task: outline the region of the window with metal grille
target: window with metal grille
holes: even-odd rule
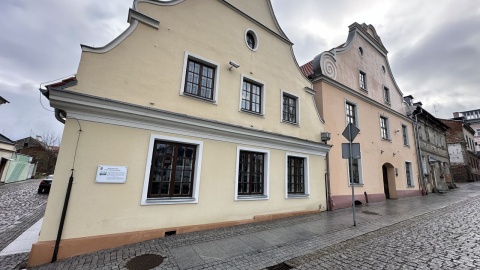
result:
[[[148,191],[148,198],[165,197],[191,197],[192,195],[195,168],[196,146],[192,145],[155,140],[153,149]]]
[[[290,95],[284,93],[283,96],[283,121],[294,123],[297,123],[297,98]]]
[[[242,99],[241,108],[243,111],[247,111],[259,114],[263,113],[262,112],[261,103],[262,105],[262,85],[253,82],[248,80],[244,80],[242,86]]]
[[[287,178],[288,192],[290,194],[305,194],[305,158],[289,156],[288,159],[288,170],[287,174],[288,180]]]
[[[210,100],[213,100],[214,93],[214,86],[215,68],[203,63],[189,58],[187,63],[187,67],[185,79],[185,85],[184,92],[185,94],[194,96]]]
[[[238,195],[264,195],[264,174],[265,154],[263,153],[247,151],[240,151],[239,161],[238,188]]]

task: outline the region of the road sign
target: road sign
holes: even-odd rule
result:
[[[352,142],[358,134],[360,131],[354,124],[350,123],[349,123],[345,129],[342,134],[348,141]]]
[[[351,144],[352,148],[352,155],[350,155],[350,144],[348,143],[342,143],[342,159],[349,159],[351,156],[353,160],[354,159],[361,159],[360,148],[360,144],[358,143],[353,143]]]

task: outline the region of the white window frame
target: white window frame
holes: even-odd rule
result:
[[[401,125],[402,129],[402,140],[404,144],[404,146],[410,146],[410,142],[408,134],[408,126],[404,124]],[[404,137],[404,131],[405,133],[406,141],[405,143]]]
[[[382,140],[386,140],[391,141],[390,128],[389,119],[388,117],[384,115],[380,115],[379,117],[380,123],[379,121],[380,127],[380,132],[381,138]],[[386,132],[387,138],[384,138],[382,134],[381,119],[384,118],[386,123]]]
[[[383,86],[383,95],[384,103],[388,105],[389,107],[391,104],[391,100],[390,89],[384,85]],[[388,101],[387,99],[388,96]]]
[[[362,159],[358,159],[359,175],[359,183],[353,183],[353,185],[358,186],[362,186],[364,185],[363,178],[363,168]],[[349,170],[350,164],[350,160],[348,159],[346,159],[347,169],[347,182],[349,187],[350,185],[351,187],[352,183],[350,183],[350,168]],[[361,155],[361,150],[360,153]],[[353,160],[352,161],[353,163]]]
[[[306,199],[310,198],[310,177],[309,160],[309,156],[307,155],[299,154],[297,153],[287,152],[285,156],[285,198],[288,199]],[[305,169],[304,173],[305,181],[304,179],[305,190],[304,194],[289,194],[288,191],[288,157],[290,157],[303,158],[305,162],[304,161],[305,166],[304,169]]]
[[[345,99],[344,106],[345,120],[345,124],[348,125],[347,109],[347,103],[348,103],[354,106],[355,120],[356,123],[354,123],[357,128],[360,128],[359,124],[360,120],[359,122],[358,104],[349,100]]]
[[[265,92],[266,87],[266,83],[249,76],[242,74],[241,73],[239,100],[239,112],[246,113],[251,115],[264,116],[265,114],[265,110],[266,110],[265,106],[266,94],[265,96],[266,90]],[[245,110],[242,110],[242,96],[243,84],[244,80],[251,81],[259,85],[261,85],[261,98],[262,100],[260,113],[253,112]]]
[[[244,201],[265,200],[269,200],[269,186],[270,164],[270,151],[265,149],[248,147],[242,146],[237,146],[236,160],[236,164],[235,181],[234,180],[235,185],[234,192],[235,190],[234,199],[236,201]],[[240,152],[242,151],[246,151],[262,153],[264,154],[264,195],[254,195],[250,196],[238,195],[238,178],[239,170]]]
[[[281,112],[280,117],[280,121],[283,123],[289,124],[296,125],[298,126],[300,123],[300,104],[301,104],[299,96],[293,94],[284,90],[281,90],[280,110]],[[291,122],[283,119],[283,100],[284,94],[292,97],[296,99],[296,122]]]
[[[249,50],[253,51],[257,51],[257,50],[259,47],[259,41],[257,33],[252,29],[249,28],[245,30],[244,36],[244,40],[246,45]],[[247,41],[247,35],[250,31],[251,32],[255,40],[255,46],[254,48],[250,48]]]
[[[182,69],[182,76],[180,92],[180,96],[183,96],[195,99],[196,100],[204,101],[209,103],[216,104],[218,103],[219,81],[220,73],[220,65],[215,62],[202,57],[191,53],[185,50],[184,57],[184,61]],[[187,67],[188,59],[193,59],[197,61],[202,62],[215,68],[214,91],[212,96],[214,100],[210,100],[205,98],[196,97],[192,95],[187,94],[184,92],[185,86],[185,79],[187,71]]]
[[[413,169],[412,162],[408,160],[405,160],[405,173],[406,187],[411,188],[411,187],[415,187],[415,184],[413,174]],[[407,166],[408,166],[410,170],[411,184],[411,185],[408,184],[407,173]]]
[[[361,90],[368,91],[367,88],[368,90],[367,79],[367,74],[361,70],[359,70],[359,78],[358,76],[359,82],[359,86]],[[363,77],[364,87],[362,87],[360,78],[363,73]]]
[[[202,165],[203,141],[194,140],[176,137],[154,134],[153,133],[150,137],[145,173],[144,183],[142,192],[141,205],[175,204],[194,204],[198,203],[199,197],[200,178]],[[154,143],[156,139],[169,142],[178,143],[184,143],[194,145],[197,147],[196,151],[196,155],[194,177],[194,182],[193,187],[192,196],[188,198],[148,198],[148,190],[152,158],[153,153]]]

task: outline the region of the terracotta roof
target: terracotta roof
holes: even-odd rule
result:
[[[300,67],[301,72],[307,77],[310,75],[314,74],[313,65],[313,60],[301,66]]]

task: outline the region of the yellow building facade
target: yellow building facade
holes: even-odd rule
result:
[[[403,95],[395,81],[387,59],[387,52],[373,26],[355,23],[349,27],[349,35],[345,43],[329,51],[323,52],[301,68],[314,84],[317,106],[328,130],[332,133],[330,144],[334,145],[329,154],[331,202],[332,209],[344,208],[352,205],[351,184],[353,180],[356,201],[363,203],[420,195],[419,174],[413,122],[407,114],[403,99]],[[348,159],[342,159],[341,143],[349,143],[342,134],[348,123],[352,123],[361,131],[353,142],[360,144],[361,158],[352,162],[352,180],[350,180]]]
[[[63,138],[39,241],[33,246],[28,265],[36,265],[49,262],[52,257],[70,175],[74,177],[58,253],[61,258],[174,234],[322,211],[326,209],[325,183],[326,155],[331,147],[321,142],[320,134],[325,129],[315,103],[315,92],[310,81],[301,73],[292,52],[292,44],[278,25],[269,1],[245,0],[200,1],[180,0],[166,2],[136,0],[129,14],[130,28],[106,46],[97,48],[82,45],[82,56],[76,76],[47,86],[43,91],[56,111],[57,119],[65,122]]]

